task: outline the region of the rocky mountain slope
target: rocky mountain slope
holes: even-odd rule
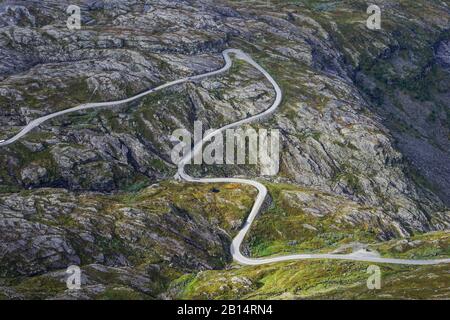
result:
[[[261,178],[268,186],[274,203],[256,222],[245,243],[247,253],[254,256],[295,252],[347,250],[357,243],[387,255],[445,256],[448,252],[450,178],[449,47],[450,3],[446,1],[372,1],[382,8],[382,30],[368,30],[365,25],[367,4],[363,1],[165,1],[5,1],[0,6],[0,140],[12,135],[32,119],[86,102],[121,99],[171,80],[220,68],[223,63],[220,52],[229,47],[241,48],[267,69],[283,89],[284,101],[274,117],[254,126],[281,130],[281,169],[278,176]],[[49,121],[16,143],[0,149],[0,228],[1,294],[7,298],[151,298],[202,297],[194,289],[205,284],[216,290],[207,275],[226,272],[225,279],[234,283],[234,273],[270,275],[307,265],[312,270],[329,262],[280,264],[268,267],[222,270],[230,267],[229,242],[250,209],[255,191],[237,185],[187,186],[172,182],[176,167],[170,162],[171,133],[180,127],[192,131],[194,120],[201,120],[207,130],[262,111],[268,107],[275,93],[261,75],[249,65],[236,61],[227,74],[174,87],[122,106],[75,113]],[[191,166],[196,175],[259,177],[255,166]],[[64,291],[64,269],[72,263],[83,266],[85,289],[77,296]],[[342,263],[317,274],[321,281],[307,284],[314,287],[348,266],[349,275],[359,271],[362,264]],[[82,29],[68,30],[66,10],[70,3],[81,6]],[[445,279],[448,267],[413,269],[423,278],[434,272]],[[392,279],[402,284],[411,268],[391,269]],[[255,297],[247,292],[241,294],[227,297]],[[306,297],[308,292],[300,293],[288,297]],[[266,297],[281,297],[269,290]],[[212,292],[210,297],[225,297]]]

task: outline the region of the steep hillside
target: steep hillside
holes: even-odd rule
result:
[[[0,5],[0,140],[12,136],[32,119],[87,102],[108,101],[128,97],[171,80],[219,69],[223,64],[221,53],[225,48],[240,48],[266,69],[280,85],[283,92],[282,106],[271,118],[252,127],[281,130],[281,166],[278,176],[260,177],[257,166],[190,166],[189,171],[196,176],[243,176],[256,178],[269,187],[272,202],[253,225],[244,243],[245,252],[252,257],[305,252],[346,252],[364,247],[389,257],[448,257],[448,231],[450,224],[450,3],[446,1],[372,1],[382,8],[382,30],[369,30],[366,26],[366,1],[170,1],[166,0],[84,1],[7,1]],[[77,298],[238,298],[371,297],[359,288],[366,264],[322,261],[288,263],[243,268],[232,264],[228,245],[250,210],[256,191],[239,185],[190,185],[173,181],[177,169],[169,157],[174,144],[170,137],[174,129],[185,128],[192,132],[194,121],[202,121],[205,131],[264,111],[274,98],[273,89],[264,77],[248,64],[237,60],[226,74],[178,85],[121,106],[78,112],[50,120],[12,145],[0,148],[0,295],[6,298],[66,298],[72,293],[64,291],[64,269],[71,264],[82,265],[87,287]],[[449,267],[384,267],[389,275],[386,283],[390,291],[376,297],[417,297],[414,292],[404,293],[400,289],[413,273],[419,289],[427,277],[445,280]],[[68,30],[66,10],[70,3],[81,6],[82,29]],[[289,276],[301,268],[305,274],[283,287],[273,286],[272,277]],[[439,285],[438,291],[424,291],[419,297],[449,297],[448,290]],[[223,276],[225,289],[212,282]],[[330,281],[345,271],[345,280]],[[311,274],[319,277],[313,281],[303,280]],[[237,284],[244,286],[244,291],[232,289]]]

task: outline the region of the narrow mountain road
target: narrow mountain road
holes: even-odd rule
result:
[[[450,259],[437,259],[423,260],[403,259],[383,258],[373,253],[361,250],[350,254],[297,254],[263,258],[249,258],[244,256],[240,250],[241,245],[248,231],[261,208],[268,192],[266,187],[262,184],[254,180],[233,178],[196,178],[192,177],[185,172],[184,168],[197,153],[202,151],[203,144],[211,138],[227,129],[237,127],[241,125],[259,120],[272,114],[280,105],[282,98],[282,93],[280,88],[270,74],[250,57],[239,49],[226,49],[222,54],[225,61],[225,65],[221,69],[203,74],[176,80],[148,90],[132,97],[126,99],[108,102],[90,103],[84,104],[44,116],[31,121],[18,133],[14,136],[6,140],[0,141],[0,146],[6,146],[13,143],[44,122],[61,115],[82,110],[104,107],[116,106],[133,101],[147,95],[166,88],[189,81],[193,81],[223,73],[230,69],[232,62],[229,54],[235,54],[235,58],[240,59],[250,64],[257,69],[269,80],[276,92],[276,97],[271,107],[256,115],[231,123],[211,132],[200,141],[195,144],[193,148],[178,164],[178,171],[177,175],[187,182],[198,183],[231,183],[246,184],[252,186],[258,190],[258,194],[249,215],[242,228],[232,242],[230,250],[234,260],[239,263],[245,265],[259,265],[284,261],[312,259],[332,259],[347,260],[380,263],[415,265],[429,265],[445,263],[450,263]]]

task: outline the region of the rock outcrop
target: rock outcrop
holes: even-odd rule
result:
[[[449,228],[450,164],[449,86],[450,68],[448,29],[450,10],[443,2],[415,1],[409,7],[391,0],[380,3],[383,13],[383,30],[372,31],[365,28],[366,2],[322,4],[311,1],[295,4],[274,3],[270,5],[231,1],[171,1],[167,0],[75,1],[81,9],[81,30],[68,30],[66,9],[73,1],[46,1],[8,1],[0,5],[0,140],[9,137],[34,118],[86,102],[115,100],[128,97],[168,81],[217,69],[224,65],[220,53],[226,48],[237,47],[248,53],[271,73],[285,93],[282,106],[270,119],[254,126],[279,129],[281,134],[281,169],[278,176],[264,178],[269,183],[284,183],[308,188],[308,193],[284,194],[293,208],[301,202],[305,214],[323,218],[333,215],[333,207],[348,203],[360,209],[348,212],[339,219],[356,227],[370,225],[378,230],[378,241]],[[212,220],[201,216],[216,208],[214,202],[195,203],[195,207],[186,209],[165,198],[151,197],[160,206],[128,205],[125,198],[114,198],[119,194],[136,192],[154,183],[172,179],[177,169],[169,159],[173,144],[170,137],[175,129],[184,128],[192,132],[194,121],[202,121],[204,129],[214,128],[265,110],[274,96],[271,86],[255,69],[237,60],[227,74],[173,87],[125,105],[70,114],[45,123],[14,144],[0,149],[0,272],[6,277],[45,277],[56,290],[44,297],[71,298],[60,290],[61,270],[72,264],[81,264],[90,270],[85,281],[91,288],[79,297],[92,298],[114,294],[100,280],[105,273],[118,273],[117,278],[127,278],[115,290],[124,294],[158,296],[177,275],[208,269],[223,268],[230,260],[228,249],[230,234],[238,228],[251,202],[251,197],[239,204],[242,216],[231,219],[222,212]],[[193,166],[189,169],[197,175],[243,175],[256,178],[259,172],[253,165],[240,166]],[[2,294],[11,298],[25,298],[24,291],[5,286]],[[330,195],[327,201],[310,194],[311,190]],[[151,286],[150,292],[129,283]],[[302,222],[310,233],[317,227]],[[180,192],[179,188],[171,186],[162,189]]]

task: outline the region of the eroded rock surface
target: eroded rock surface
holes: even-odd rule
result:
[[[280,110],[257,127],[279,129],[281,134],[281,169],[279,175],[265,178],[268,182],[289,184],[308,188],[307,192],[281,192],[283,201],[307,216],[324,219],[336,215],[336,207],[347,209],[337,222],[376,229],[378,241],[449,228],[450,156],[449,96],[450,70],[448,30],[450,11],[442,2],[412,1],[410,5],[389,1],[380,4],[386,12],[383,31],[373,32],[365,29],[366,2],[322,4],[314,2],[285,4],[274,1],[273,6],[234,1],[75,1],[81,7],[82,30],[68,30],[66,9],[73,1],[8,1],[0,5],[0,140],[12,135],[34,118],[86,102],[116,100],[130,96],[168,81],[217,69],[223,65],[221,50],[233,47],[246,51],[271,74],[281,86],[284,96]],[[194,120],[202,120],[205,131],[264,111],[275,97],[271,86],[255,69],[237,60],[227,74],[173,87],[122,106],[92,110],[64,116],[47,122],[16,143],[0,149],[0,259],[4,276],[49,276],[49,297],[70,298],[70,293],[60,293],[61,275],[52,275],[71,264],[85,264],[90,271],[86,282],[90,289],[77,298],[113,297],[115,293],[137,297],[159,295],[176,276],[163,268],[175,268],[177,274],[224,267],[229,260],[228,246],[231,233],[238,229],[252,200],[241,203],[242,217],[207,219],[202,216],[215,208],[217,199],[207,192],[208,201],[186,210],[165,199],[159,207],[128,205],[122,200],[105,200],[101,197],[137,191],[152,184],[172,178],[176,170],[170,159],[173,142],[169,139],[174,129],[185,128],[192,132]],[[196,175],[257,177],[259,171],[253,166],[204,166],[190,168]],[[111,290],[101,281],[102,275],[117,272],[128,283]],[[9,298],[26,298],[27,290],[4,285],[2,293]],[[318,226],[298,220],[299,230],[317,234]],[[233,285],[248,286],[244,278],[232,278]],[[151,293],[130,283],[152,287]],[[294,247],[301,242],[297,239],[286,239]],[[233,205],[232,200],[217,205]],[[220,219],[226,219],[227,230]]]

